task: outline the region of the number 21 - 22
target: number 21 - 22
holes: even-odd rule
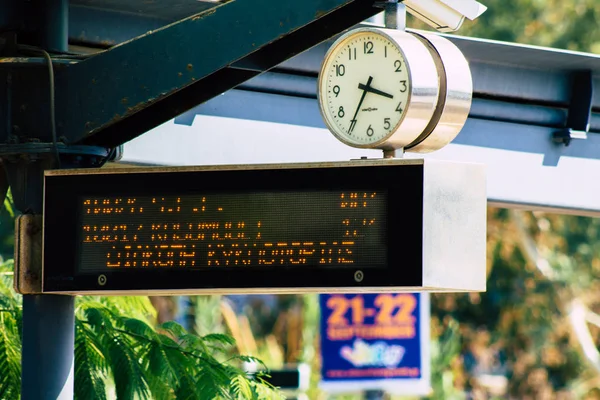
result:
[[[376,324],[388,325],[392,324],[397,325],[414,324],[415,318],[412,314],[416,307],[417,303],[416,296],[409,294],[379,294],[374,301],[374,309],[365,308],[363,296],[358,295],[350,299],[343,296],[335,296],[328,298],[326,306],[333,311],[326,322],[331,325],[348,325],[349,321],[346,317],[347,310],[352,310],[351,315],[352,323],[356,325],[362,325],[366,317],[373,317]]]

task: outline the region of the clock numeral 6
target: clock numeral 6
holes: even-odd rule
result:
[[[374,132],[374,131],[370,124],[369,127],[367,129],[366,133],[369,137],[373,136]]]
[[[338,110],[338,116],[339,118],[343,118],[345,116],[345,112],[343,106],[340,106]]]
[[[336,72],[336,76],[344,76],[345,74],[345,68],[344,64],[336,64],[335,66]]]
[[[384,129],[388,130],[391,127],[390,118],[384,118]]]

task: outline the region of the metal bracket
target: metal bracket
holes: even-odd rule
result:
[[[42,215],[26,214],[17,217],[15,224],[15,261],[14,288],[17,293],[24,294],[42,294]]]
[[[20,212],[28,214],[41,214],[43,207],[42,197],[43,179],[44,170],[52,169],[57,167],[56,158],[56,152],[59,153],[62,168],[79,168],[100,167],[107,161],[112,161],[121,155],[117,148],[113,150],[102,147],[93,146],[73,145],[28,142],[22,143],[0,144],[0,159],[6,172],[11,189],[15,206]]]
[[[406,7],[402,1],[403,0],[389,0],[385,1],[374,3],[374,7],[380,8],[384,9],[384,24],[387,29],[406,30]]]
[[[579,71],[573,74],[571,90],[571,97],[568,112],[566,127],[559,131],[553,133],[553,140],[566,146],[570,144],[572,139],[587,139],[587,134],[589,131],[594,91],[593,84],[593,74],[589,69],[584,71]]]

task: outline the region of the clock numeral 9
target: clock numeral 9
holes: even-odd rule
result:
[[[390,118],[384,118],[384,129],[388,130],[391,127]]]
[[[345,74],[345,68],[344,64],[336,64],[335,66],[336,72],[336,76],[344,76]]]
[[[368,41],[364,43],[364,54],[373,54],[373,47],[374,47],[373,43],[374,42]]]
[[[374,131],[370,124],[369,127],[367,129],[366,133],[369,137],[373,136],[374,132]]]
[[[400,60],[396,60],[394,63],[394,65],[396,68],[395,72],[402,72],[401,68],[402,66],[402,62]]]
[[[333,87],[333,91],[336,97],[338,97],[339,94],[341,89],[340,88],[338,85],[336,85]]]
[[[339,118],[343,118],[345,116],[345,112],[343,106],[340,106],[338,110],[338,114],[337,114]]]

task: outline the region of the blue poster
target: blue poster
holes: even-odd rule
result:
[[[374,389],[379,389],[398,394],[427,394],[429,390],[429,299],[427,294],[405,293],[381,293],[379,294],[328,294],[320,295],[321,320],[321,388],[330,392],[353,392]]]

